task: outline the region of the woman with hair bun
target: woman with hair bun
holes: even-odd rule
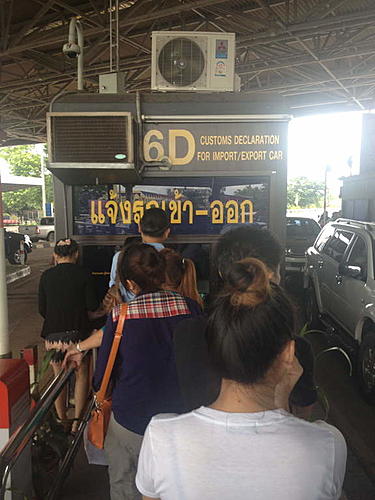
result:
[[[346,446],[343,436],[336,428],[321,421],[311,423],[293,416],[289,411],[289,394],[303,372],[295,356],[293,307],[280,287],[269,281],[268,271],[263,263],[252,257],[233,263],[227,270],[225,289],[217,299],[208,320],[207,339],[211,360],[222,380],[220,394],[213,404],[180,416],[162,415],[153,418],[146,431],[139,459],[136,483],[145,500],[153,499],[168,500],[176,499],[235,500],[331,500],[340,499],[346,464]]]
[[[166,264],[165,282],[163,284],[163,289],[168,290],[175,291],[186,297],[188,297],[195,301],[203,308],[203,301],[198,291],[197,286],[196,273],[195,266],[192,260],[187,258],[183,258],[179,253],[170,248],[166,248],[160,251],[165,258]]]
[[[91,274],[77,263],[79,252],[78,243],[70,238],[58,240],[54,248],[54,258],[55,266],[45,271],[41,277],[39,287],[39,311],[44,319],[41,336],[45,339],[45,346],[47,350],[55,350],[50,363],[56,376],[61,369],[61,363],[64,358],[65,350],[72,344],[76,344],[88,337],[91,330],[89,318],[93,318],[100,305],[96,295]],[[75,397],[75,416],[72,427],[67,419],[66,396],[66,390],[62,391],[55,404],[58,416],[64,424],[66,428],[75,433],[86,402],[88,391],[88,372],[87,361],[84,361],[76,372]]]

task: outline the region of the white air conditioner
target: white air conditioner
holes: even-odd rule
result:
[[[152,56],[151,89],[162,91],[234,91],[235,38],[235,33],[207,32],[190,32],[161,31],[152,33]]]

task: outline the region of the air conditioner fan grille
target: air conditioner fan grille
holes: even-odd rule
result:
[[[167,42],[160,51],[158,59],[158,65],[160,73],[165,80],[170,84],[174,86],[181,87],[192,85],[201,77],[205,69],[205,55],[197,43],[190,39],[186,38],[174,38]]]

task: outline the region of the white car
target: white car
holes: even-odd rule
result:
[[[344,343],[348,348],[352,346],[357,356],[357,372],[362,393],[369,402],[375,403],[375,223],[371,223],[345,219],[339,219],[327,224],[322,230],[312,247],[308,248],[307,255],[306,277],[307,293],[306,309],[308,322],[314,327],[318,318],[325,323],[336,328],[341,335]]]
[[[26,235],[30,237],[32,241],[37,241],[40,239],[44,239],[51,242],[55,241],[55,234],[54,217],[49,216],[41,218],[39,225],[19,225],[19,232]]]

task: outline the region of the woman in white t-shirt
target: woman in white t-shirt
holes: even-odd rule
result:
[[[290,392],[301,375],[302,370],[294,355],[294,318],[293,307],[281,288],[269,281],[265,266],[258,259],[248,258],[234,264],[227,274],[227,290],[217,300],[209,319],[207,337],[211,358],[222,379],[220,397],[209,407],[203,407],[183,415],[160,415],[153,418],[146,431],[139,460],[136,484],[144,499],[179,500],[331,500],[340,498],[346,463],[346,445],[343,437],[337,429],[321,421],[312,423],[296,418],[289,412],[288,399]]]

